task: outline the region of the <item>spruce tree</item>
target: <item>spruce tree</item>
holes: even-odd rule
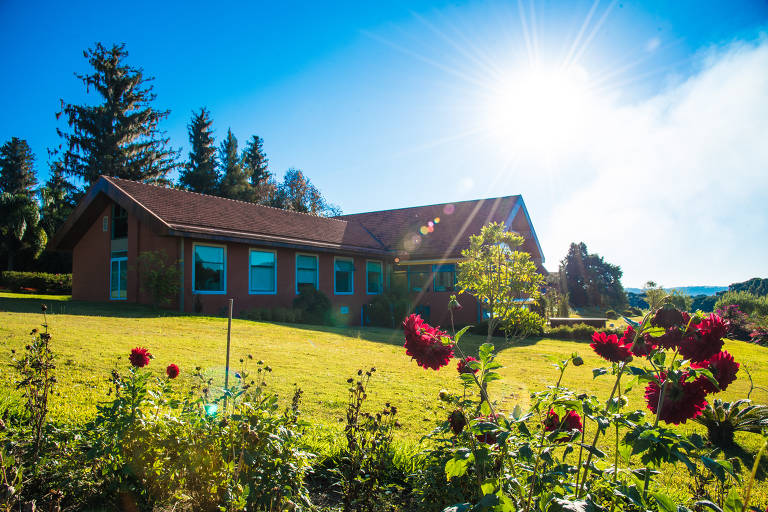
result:
[[[143,69],[131,67],[125,63],[128,53],[125,48],[125,43],[108,48],[98,43],[83,53],[94,70],[89,74],[76,74],[89,91],[93,88],[103,101],[96,105],[78,105],[62,103],[62,112],[70,128],[70,132],[58,131],[65,141],[66,149],[63,160],[65,172],[70,176],[87,187],[98,179],[101,174],[145,182],[165,183],[167,174],[178,166],[176,160],[178,153],[168,147],[169,138],[159,128],[159,123],[169,116],[169,110],[159,111],[151,106],[156,97],[149,82],[154,78],[144,76]]]
[[[219,176],[217,170],[215,140],[213,135],[211,113],[205,108],[201,108],[198,114],[193,112],[191,122],[187,125],[191,147],[189,154],[189,159],[180,173],[179,181],[180,185],[188,190],[205,194],[217,194],[219,185]]]
[[[44,186],[40,188],[40,196],[41,224],[49,239],[53,237],[55,233],[76,206],[77,190],[65,178],[63,165],[61,160],[53,160],[50,164],[50,176]]]
[[[245,201],[252,201],[253,195],[248,178],[244,171],[238,150],[238,141],[229,128],[226,139],[222,143],[219,150],[220,155],[219,157],[222,177],[219,189],[219,195],[227,198]]]
[[[35,174],[34,163],[35,158],[26,140],[13,137],[0,147],[0,193],[19,194],[30,196],[34,195],[34,189],[37,184],[37,179]]]
[[[270,180],[271,174],[268,170],[268,159],[263,149],[263,139],[254,134],[249,140],[243,152],[242,161],[243,168],[250,181],[251,187],[253,191],[253,199],[262,204],[267,202],[273,190],[273,186]]]

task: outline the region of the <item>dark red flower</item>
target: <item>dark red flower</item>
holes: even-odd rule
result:
[[[453,346],[443,344],[442,338],[448,336],[445,332],[431,326],[422,320],[419,315],[411,314],[403,323],[405,335],[405,342],[406,354],[416,360],[419,366],[436,370],[448,364],[453,355]]]
[[[135,347],[131,352],[129,356],[129,360],[132,366],[137,368],[141,368],[149,364],[150,360],[152,356],[148,350],[148,349],[141,347]]]
[[[684,321],[684,318],[681,311],[680,311],[675,308],[659,308],[651,321],[651,325],[658,327],[662,327],[666,330],[673,326],[678,327],[682,325]]]
[[[551,432],[552,431],[561,430],[565,432],[570,432],[577,431],[581,432],[583,428],[580,415],[573,410],[569,410],[562,419],[559,416],[553,409],[550,409],[543,423],[545,431]],[[558,442],[564,442],[568,440],[568,438],[563,437],[558,440]],[[574,435],[570,437],[573,439]]]
[[[477,361],[479,360],[471,356],[468,356],[464,359],[459,360],[457,366],[457,370],[459,374],[468,373],[466,374],[473,373],[477,373],[480,369],[472,369],[467,363],[471,361]]]
[[[663,335],[654,339],[658,344],[664,348],[672,350],[679,346],[683,339],[683,332],[678,326],[674,326],[667,329],[667,332]]]
[[[702,376],[697,380],[707,394],[725,390],[729,384],[735,381],[740,364],[735,361],[732,355],[726,351],[722,351],[712,357],[708,361],[697,363],[695,362],[690,365],[694,368],[705,368],[710,370],[718,383],[719,389],[708,379]]]
[[[632,356],[631,351],[629,346],[620,343],[618,337],[614,334],[608,335],[603,332],[595,332],[592,337],[593,343],[589,344],[597,354],[607,360],[613,362],[619,362],[628,361]]]
[[[168,365],[166,369],[166,373],[169,378],[171,379],[175,379],[179,374],[179,367],[175,364],[171,363],[173,364]]]
[[[456,408],[451,414],[448,420],[450,424],[451,428],[455,435],[457,435],[461,433],[466,425],[466,419],[462,411]]]
[[[720,352],[723,346],[723,337],[727,334],[728,324],[715,314],[710,314],[709,317],[704,317],[700,323],[692,325],[692,330],[684,338],[680,344],[680,352],[685,358],[695,362],[705,362],[711,357]]]
[[[646,386],[645,395],[647,402],[647,406],[653,413],[657,413],[662,384],[667,382],[664,398],[659,418],[668,423],[678,424],[683,423],[700,415],[706,406],[705,392],[700,384],[696,382],[684,382],[687,376],[683,375],[678,382],[665,380],[667,375],[662,374],[661,386],[656,380]]]
[[[495,445],[497,442],[497,437],[496,432],[487,432],[475,436],[478,441],[490,445]],[[491,414],[487,416],[482,416],[475,418],[475,421],[481,423],[497,423],[497,416]]]

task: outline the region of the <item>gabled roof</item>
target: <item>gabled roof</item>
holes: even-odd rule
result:
[[[88,191],[83,199],[51,241],[49,248],[57,250],[71,250],[111,202],[115,202],[150,227],[156,234],[246,243],[257,242],[268,245],[331,251],[397,256],[402,260],[450,259],[460,257],[462,250],[468,247],[469,235],[479,233],[483,225],[492,222],[503,222],[526,238],[529,252],[541,252],[521,195],[379,211],[328,218],[278,209],[250,203],[111,177],[102,176]]]
[[[312,247],[317,249],[386,254],[386,249],[359,225],[341,220],[288,211],[250,203],[111,177],[102,176],[89,190],[78,206],[53,239],[50,248],[62,250],[71,250],[85,231],[89,228],[111,199],[150,226],[160,235],[182,236],[247,243],[257,241],[277,246],[298,247]]]
[[[461,258],[461,251],[469,247],[469,236],[480,233],[482,226],[491,222],[504,223],[526,239],[534,241],[527,248],[542,254],[521,195],[447,203],[347,215],[341,216],[337,218],[360,224],[386,247],[395,253],[402,260],[436,260]],[[516,220],[516,214],[522,209],[525,221]]]

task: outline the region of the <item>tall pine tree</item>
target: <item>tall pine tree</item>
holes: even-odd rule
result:
[[[87,187],[102,175],[106,175],[145,182],[164,183],[168,173],[178,166],[176,160],[178,153],[168,147],[169,138],[159,128],[159,123],[169,116],[169,111],[159,111],[151,106],[156,97],[149,84],[154,78],[144,76],[143,69],[131,67],[125,63],[128,54],[123,43],[108,48],[99,43],[84,53],[94,71],[90,74],[75,74],[85,84],[87,91],[94,89],[103,101],[95,106],[67,104],[62,100],[62,112],[70,128],[70,132],[58,131],[67,144],[63,160],[65,172]]]
[[[37,184],[37,179],[35,174],[34,163],[35,158],[26,140],[13,137],[0,147],[0,193],[19,194],[34,196],[34,189]]]
[[[251,201],[253,197],[253,193],[249,182],[248,177],[244,171],[238,150],[238,141],[229,128],[226,139],[222,143],[219,150],[220,156],[219,155],[222,177],[219,189],[219,195],[227,198],[245,201]]]
[[[251,187],[253,191],[253,200],[263,204],[267,202],[274,189],[274,183],[270,180],[271,174],[268,170],[268,159],[263,149],[263,139],[254,134],[249,140],[243,152],[242,161],[243,168],[250,181]]]
[[[188,126],[189,140],[191,147],[188,160],[180,174],[179,181],[180,185],[191,191],[207,194],[217,194],[219,186],[219,177],[217,169],[215,140],[213,135],[211,113],[205,108],[201,108],[198,113],[193,112],[191,121]]]

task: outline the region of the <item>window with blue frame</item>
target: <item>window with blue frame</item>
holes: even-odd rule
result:
[[[354,294],[354,260],[351,258],[337,258],[334,259],[334,292],[337,294]]]
[[[274,251],[250,250],[249,275],[249,292],[253,294],[272,294],[276,293],[276,255]]]
[[[432,269],[434,274],[434,281],[433,290],[436,292],[452,292],[455,290],[456,282],[456,277],[455,264],[445,264],[441,265],[433,265]]]
[[[368,294],[380,294],[383,290],[383,266],[381,261],[366,261],[366,286]]]
[[[426,291],[429,289],[432,272],[430,265],[409,265],[407,270],[408,280],[408,287],[410,291],[417,292]]]
[[[318,258],[316,255],[302,254],[297,254],[296,259],[296,292],[298,294],[302,286],[311,286],[318,290]]]
[[[127,299],[127,251],[111,252],[110,267],[110,300],[123,300]]]
[[[221,294],[226,293],[226,251],[224,247],[198,244],[194,244],[193,249],[194,258],[193,275],[193,292],[198,293]]]

